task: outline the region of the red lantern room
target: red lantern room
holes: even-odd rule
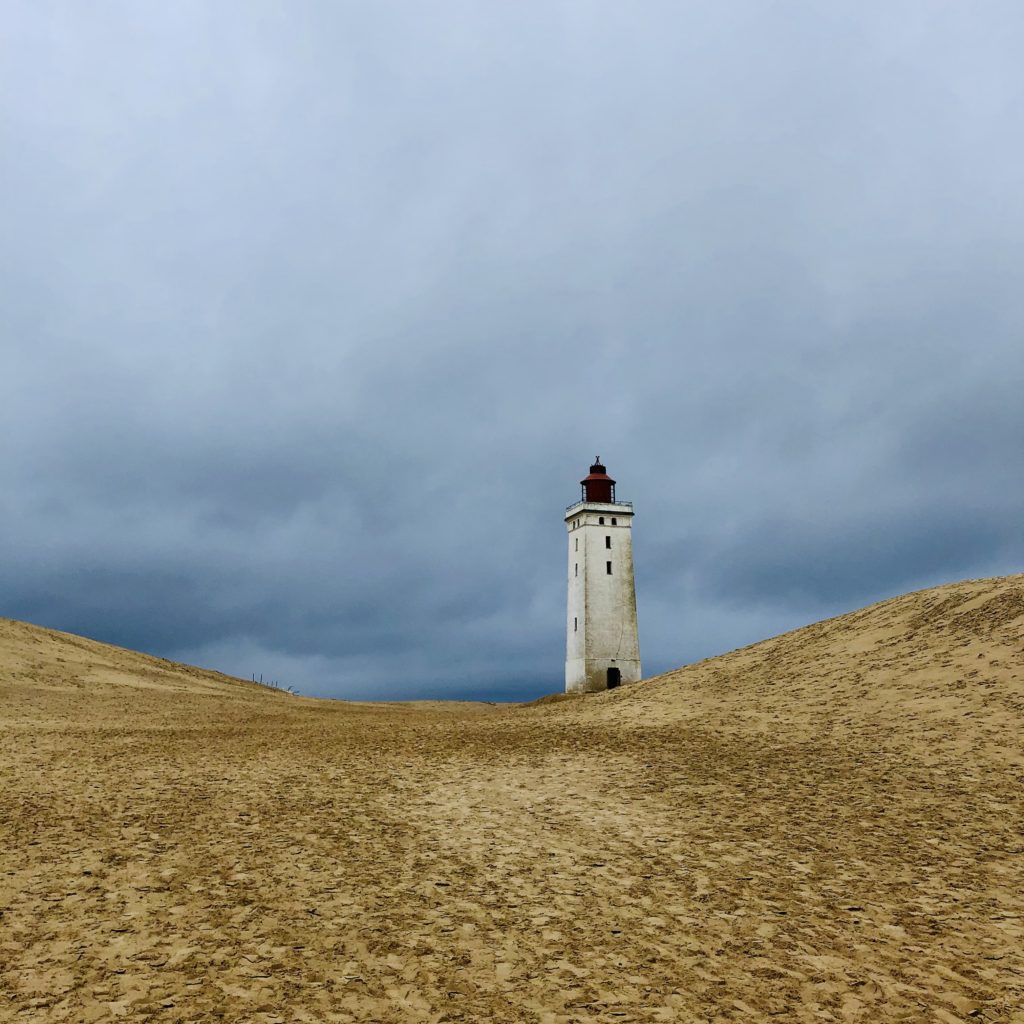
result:
[[[615,481],[607,475],[605,466],[601,464],[599,455],[590,469],[589,475],[581,481],[582,489],[582,499],[586,502],[613,503],[615,499]]]

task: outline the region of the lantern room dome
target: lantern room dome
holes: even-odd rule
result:
[[[584,501],[606,503],[614,502],[614,496],[615,480],[607,475],[606,468],[597,457],[591,466],[589,475],[581,481]]]

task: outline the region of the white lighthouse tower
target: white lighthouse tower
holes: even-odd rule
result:
[[[566,692],[595,692],[638,681],[641,677],[631,536],[632,503],[615,500],[615,481],[609,477],[598,456],[582,484],[582,500],[568,507],[565,517],[568,534],[568,593],[566,665],[565,670]]]

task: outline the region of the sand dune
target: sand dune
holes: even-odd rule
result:
[[[311,1021],[1024,1021],[1024,576],[957,584],[896,599],[615,692],[519,708],[464,704],[350,704],[306,699],[28,625],[0,620],[0,1021]]]

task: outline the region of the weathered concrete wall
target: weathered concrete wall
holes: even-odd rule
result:
[[[618,668],[622,685],[641,679],[631,533],[632,507],[616,503],[579,503],[566,514],[568,537],[568,575],[566,681],[566,692],[592,692],[608,688],[608,668]]]

